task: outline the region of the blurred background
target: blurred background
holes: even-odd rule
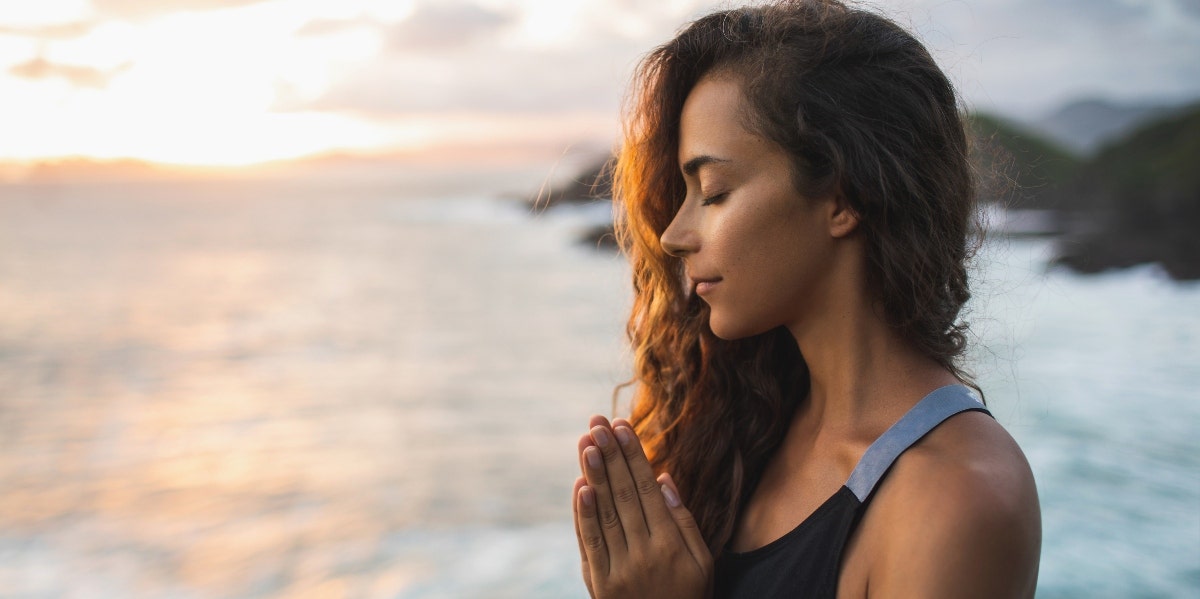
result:
[[[0,4],[0,597],[400,597],[583,597],[569,507],[577,438],[591,413],[613,413],[612,387],[629,375],[622,334],[630,293],[627,267],[605,237],[610,210],[595,170],[617,143],[621,94],[636,60],[687,21],[722,5],[706,1],[544,0],[3,0]],[[1024,446],[1039,482],[1045,526],[1039,597],[1200,597],[1200,246],[1200,5],[1192,0],[896,0],[871,5],[917,33],[960,88],[974,135],[988,232],[974,269],[972,368],[996,415]]]

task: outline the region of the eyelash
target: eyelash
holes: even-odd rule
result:
[[[728,194],[728,192],[723,192],[701,199],[701,206],[708,206],[716,203],[720,201],[725,198]]]

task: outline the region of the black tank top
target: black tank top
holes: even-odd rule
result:
[[[742,553],[727,551],[718,559],[715,568],[715,599],[835,598],[843,551],[847,541],[864,514],[875,488],[899,456],[942,422],[954,415],[966,411],[988,412],[964,385],[952,385],[933,391],[912,408],[869,447],[844,485],[794,529],[763,547]]]

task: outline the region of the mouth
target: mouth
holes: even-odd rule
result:
[[[714,278],[692,278],[691,280],[694,292],[697,295],[703,296],[712,291],[715,287],[722,280],[719,276]]]

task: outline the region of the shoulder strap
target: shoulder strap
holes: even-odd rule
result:
[[[945,420],[961,412],[975,410],[990,414],[981,402],[964,385],[951,385],[937,389],[926,396],[869,446],[845,485],[853,492],[860,502],[864,502],[897,458],[906,450]]]

